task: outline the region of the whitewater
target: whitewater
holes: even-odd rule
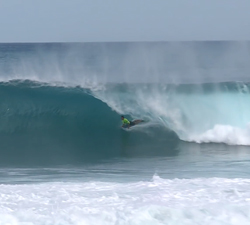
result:
[[[0,224],[173,224],[223,224],[228,225],[249,224],[250,202],[249,186],[250,182],[249,164],[250,160],[250,89],[249,76],[250,42],[222,42],[173,42],[139,43],[24,43],[0,44],[0,215]],[[122,115],[129,119],[142,119],[147,121],[126,131],[120,128]]]
[[[164,180],[154,175],[152,181],[122,184],[116,183],[93,182],[83,183],[52,183],[48,184],[4,186],[0,188],[2,194],[1,201],[1,224],[202,224],[234,224],[249,224],[250,202],[250,197],[249,186],[250,180],[236,179],[231,180],[214,178],[206,179],[181,180],[177,179],[171,180]]]

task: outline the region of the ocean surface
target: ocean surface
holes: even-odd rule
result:
[[[250,42],[219,42],[100,43],[0,43],[0,224],[27,225],[66,225],[70,224],[85,225],[209,225],[250,225]],[[146,121],[127,130],[121,129],[121,114],[130,119],[142,119]]]

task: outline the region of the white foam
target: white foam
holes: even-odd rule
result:
[[[202,134],[198,135],[195,135],[188,138],[187,141],[193,141],[199,143],[207,143],[211,142],[218,143],[225,143],[231,145],[250,145],[250,138],[249,140],[250,134],[250,125],[249,125],[244,129],[227,125],[215,125],[214,128],[207,131]]]
[[[250,179],[225,179],[221,178],[199,179],[182,179],[166,180],[155,175],[152,181],[145,181],[130,183],[85,182],[73,183],[51,183],[16,185],[0,185],[0,224],[64,224],[86,224],[90,225],[103,224],[120,224],[124,225],[143,224],[171,224],[191,225],[200,224],[207,225],[216,224],[234,225],[238,224],[245,225],[249,224],[250,218],[250,192],[249,187],[250,183]]]

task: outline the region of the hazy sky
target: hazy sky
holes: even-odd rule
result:
[[[161,41],[184,40],[250,40],[250,0],[0,0],[0,42],[70,42],[77,41],[81,42],[92,41]]]

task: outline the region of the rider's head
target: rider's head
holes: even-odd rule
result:
[[[121,120],[125,119],[124,118],[124,116],[121,116]]]

